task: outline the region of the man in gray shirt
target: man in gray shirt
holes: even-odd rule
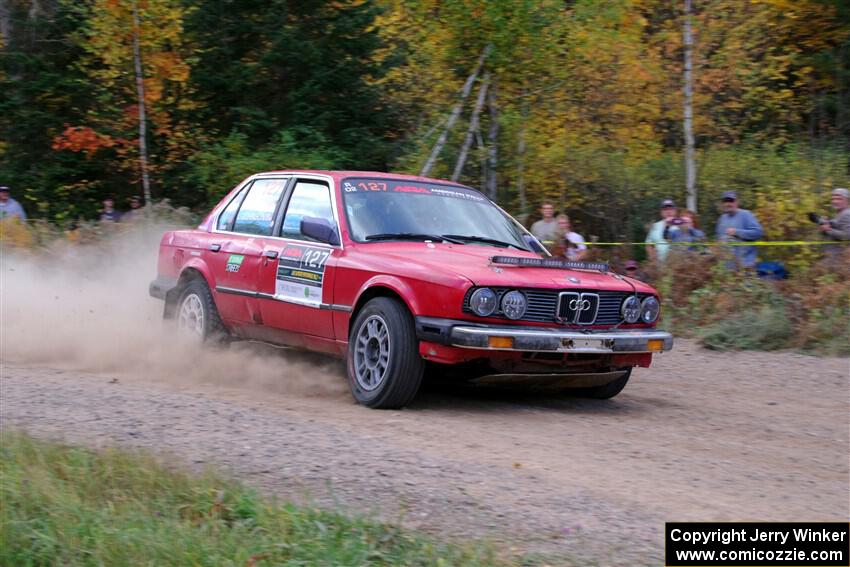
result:
[[[850,190],[843,188],[837,188],[832,191],[831,198],[831,205],[837,211],[837,215],[831,220],[824,219],[819,226],[821,232],[827,239],[835,241],[846,241],[850,240]],[[832,245],[827,247],[827,253],[836,259],[842,255],[844,250],[850,248],[846,245]]]
[[[723,213],[717,221],[716,234],[718,240],[724,242],[740,242],[755,241],[763,237],[764,231],[752,212],[738,207],[738,200],[736,191],[725,191],[721,198],[721,205]],[[756,246],[735,245],[731,248],[739,267],[748,268],[754,268],[757,262]]]
[[[545,201],[541,207],[541,213],[544,219],[536,221],[531,227],[531,233],[547,247],[553,246],[559,234],[559,226],[557,221],[554,217],[554,207],[551,202]]]

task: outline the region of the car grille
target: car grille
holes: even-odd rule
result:
[[[626,297],[633,294],[629,292],[569,289],[559,290],[519,289],[526,296],[528,303],[526,314],[520,321],[541,322],[545,323],[562,324],[558,319],[559,297],[562,292],[577,294],[591,294],[599,297],[599,304],[595,320],[591,321],[584,317],[580,320],[580,324],[615,325],[621,322],[621,306]],[[476,288],[472,288],[465,296],[463,306],[463,312],[473,313],[469,307],[469,297]],[[491,288],[497,293],[499,304],[503,294],[515,288]],[[492,316],[505,318],[499,310]],[[638,294],[639,299],[643,300],[648,294]]]

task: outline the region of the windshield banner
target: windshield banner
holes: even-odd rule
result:
[[[443,185],[405,180],[379,179],[365,179],[349,178],[343,181],[342,188],[345,193],[364,193],[368,194],[389,193],[408,193],[430,195],[482,202],[487,200],[475,190],[458,186]]]
[[[604,272],[609,270],[609,264],[601,262],[591,262],[573,261],[556,258],[535,258],[504,256],[494,256],[489,259],[494,264],[509,265],[521,267],[536,267],[558,269],[574,269],[600,271]]]

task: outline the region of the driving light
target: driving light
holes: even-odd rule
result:
[[[638,298],[634,296],[629,296],[624,300],[621,310],[621,314],[626,323],[635,323],[640,319],[641,313],[641,304]]]
[[[477,316],[486,317],[490,315],[495,311],[497,303],[497,297],[495,292],[488,288],[481,288],[472,293],[469,303],[470,308]]]
[[[643,323],[652,323],[656,321],[660,313],[660,304],[655,297],[650,296],[643,300],[641,311],[641,319]]]
[[[524,316],[527,306],[527,302],[525,296],[519,291],[514,290],[505,294],[502,298],[501,305],[501,309],[505,316],[511,319],[519,319]]]

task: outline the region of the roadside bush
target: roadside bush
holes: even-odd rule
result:
[[[131,216],[127,216],[117,223],[81,220],[64,222],[61,226],[42,220],[28,220],[23,222],[16,218],[0,220],[0,244],[3,250],[13,250],[17,253],[34,253],[69,244],[85,245],[97,243],[114,236],[136,230],[149,225],[183,227],[198,223],[198,216],[185,207],[173,207],[166,199],[152,205],[149,213],[143,209]]]
[[[766,305],[750,310],[735,315],[728,319],[716,322],[698,330],[697,334],[703,346],[717,350],[775,350],[787,347],[793,334],[793,329],[790,321],[786,314],[783,306]]]
[[[759,279],[750,274],[730,271],[712,255],[696,256],[673,255],[665,268],[665,275],[656,283],[664,298],[663,324],[679,335],[696,337],[705,347],[721,350],[741,349],[766,350],[793,348],[820,354],[850,355],[850,263],[819,263],[807,269],[802,268],[786,280],[774,281]]]

